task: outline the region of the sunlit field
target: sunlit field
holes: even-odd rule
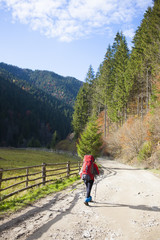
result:
[[[10,193],[26,187],[26,171],[32,175],[27,178],[30,180],[27,185],[29,186],[37,184],[42,181],[42,173],[43,163],[47,164],[51,164],[64,163],[63,165],[50,165],[46,167],[48,173],[47,175],[56,175],[46,177],[47,181],[51,180],[54,183],[50,182],[44,185],[40,184],[39,186],[33,187],[29,189],[14,195],[5,200],[1,201],[1,207],[2,212],[6,210],[17,209],[17,202],[18,204],[18,208],[29,203],[34,201],[48,194],[48,193],[58,191],[73,183],[80,178],[76,176],[73,176],[68,179],[63,180],[67,175],[67,162],[71,162],[71,170],[74,174],[74,168],[78,175],[78,162],[79,158],[71,156],[64,154],[60,154],[53,152],[49,152],[37,150],[19,149],[0,149],[0,168],[6,170],[10,171],[3,171],[3,179],[11,178],[12,176],[13,179],[1,182],[1,189],[7,188],[6,190],[0,192],[1,199],[5,196]],[[16,184],[20,182],[23,182],[17,186]],[[16,185],[11,188],[8,187],[12,185]],[[32,168],[26,168],[31,166],[35,166]],[[19,176],[23,176],[19,178],[15,178]],[[20,167],[22,169],[16,169]]]

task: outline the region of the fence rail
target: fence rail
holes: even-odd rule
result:
[[[42,163],[42,165],[31,166],[18,168],[9,169],[3,170],[5,169],[0,169],[0,201],[1,201],[21,192],[32,188],[38,186],[42,185],[44,186],[48,183],[55,182],[60,179],[65,178],[67,178],[73,175],[77,175],[79,172],[81,168],[81,163],[80,161],[72,162],[68,161],[70,162],[61,163],[57,163],[51,164]],[[17,171],[21,171],[21,174],[16,174]],[[21,181],[18,180],[20,179]]]

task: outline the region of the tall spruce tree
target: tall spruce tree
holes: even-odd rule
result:
[[[92,103],[94,92],[93,86],[94,84],[95,79],[95,75],[94,71],[92,67],[92,65],[90,65],[86,76],[85,82],[86,82],[85,86],[87,90],[88,107],[88,116],[91,116],[92,112]]]
[[[115,85],[115,80],[113,76],[113,52],[111,46],[109,45],[107,49],[103,63],[102,72],[101,76],[99,79],[99,83],[101,90],[101,96],[103,103],[104,108],[107,108],[108,116],[109,117],[111,118],[112,108],[113,104],[113,93]]]
[[[92,65],[90,65],[87,73],[85,81],[91,85],[93,82],[95,78],[95,75]]]
[[[85,85],[88,83],[84,83],[84,84],[80,89],[78,93],[74,108],[73,118],[72,123],[73,127],[76,137],[78,137],[81,132],[82,132],[85,127],[86,124],[88,120],[88,111],[89,107],[88,96],[88,86]]]
[[[101,63],[96,74],[95,79],[92,85],[93,92],[92,97],[92,113],[96,115],[98,115],[100,113],[101,107],[102,105],[103,107],[103,103],[101,97],[101,93],[102,89],[99,83],[99,80],[101,76],[102,72],[102,67],[103,67]]]
[[[129,52],[126,41],[125,36],[121,33],[117,33],[113,46],[113,54],[114,52],[113,61],[113,72],[112,72],[115,83],[115,86],[113,91],[112,110],[112,114],[111,116],[112,120],[117,122],[121,120],[122,121],[124,117],[124,114],[126,105],[127,97],[126,99],[127,93],[126,95],[125,80],[125,72],[127,68],[127,64],[129,57]]]
[[[104,105],[109,105],[109,104],[111,101],[111,96],[113,92],[114,86],[114,80],[112,78],[112,66],[113,62],[112,55],[112,50],[110,46],[111,45],[109,45],[104,59],[101,71],[101,76],[100,74],[99,80],[97,84],[98,85],[100,90],[99,89],[100,94],[99,99],[102,103]]]
[[[86,127],[84,131],[83,131],[79,140],[79,142],[77,145],[77,150],[78,156],[80,156],[83,160],[84,155],[92,154],[95,158],[99,156],[100,152],[100,149],[102,145],[101,134],[101,133],[98,126],[96,118],[94,117],[88,122]]]
[[[76,137],[78,137],[85,127],[88,120],[89,116],[91,116],[92,110],[92,102],[93,90],[92,86],[94,81],[94,71],[91,65],[90,64],[89,69],[87,75],[85,80],[86,80],[82,87],[79,91],[77,97],[74,108],[73,119],[72,123],[74,131],[76,135]]]

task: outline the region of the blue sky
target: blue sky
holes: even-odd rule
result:
[[[108,45],[113,43],[117,31],[122,31],[126,37],[129,48],[131,48],[131,42],[135,32],[140,24],[144,14],[148,7],[152,5],[152,0],[65,0],[0,0],[0,62],[3,62],[24,68],[54,71],[54,72],[63,76],[70,76],[75,77],[80,80],[84,81],[90,64],[96,73],[101,62],[103,61]]]

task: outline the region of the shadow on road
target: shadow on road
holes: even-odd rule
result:
[[[101,202],[94,202],[94,205],[90,205],[90,207],[127,207],[133,209],[145,211],[160,212],[160,208],[156,206],[152,206],[152,207],[144,205],[136,205],[138,206],[133,205],[121,204],[116,204]]]
[[[32,240],[39,239],[42,235],[43,233],[47,232],[48,229],[54,224],[58,221],[60,221],[65,215],[69,214],[74,206],[78,200],[78,197],[79,193],[77,193],[76,195],[75,193],[74,199],[73,199],[71,204],[65,211],[61,211],[60,214],[59,214],[53,219],[49,221],[41,227],[39,228],[34,232],[27,238],[25,239],[28,240]]]
[[[23,223],[24,221],[28,220],[34,216],[35,215],[43,212],[47,210],[50,210],[53,205],[54,204],[61,199],[63,199],[68,196],[68,194],[62,195],[61,197],[61,195],[63,191],[54,195],[53,199],[52,199],[45,204],[41,206],[34,206],[34,203],[30,205],[30,208],[32,208],[23,214],[20,214],[20,215],[14,218],[13,218],[7,222],[4,223],[0,225],[0,233],[5,230],[12,228],[18,225],[19,224]],[[79,185],[79,182],[71,186],[70,185],[71,189],[75,188],[75,186]]]
[[[34,208],[21,215],[17,217],[12,219],[6,223],[2,224],[0,227],[0,232],[6,230],[19,224],[32,217],[36,214],[50,209],[52,205],[56,202],[59,197],[60,193],[58,193],[58,195],[57,193],[55,197],[54,195],[54,198],[47,203],[42,206],[38,207],[36,206],[35,208],[34,204],[30,207]]]

